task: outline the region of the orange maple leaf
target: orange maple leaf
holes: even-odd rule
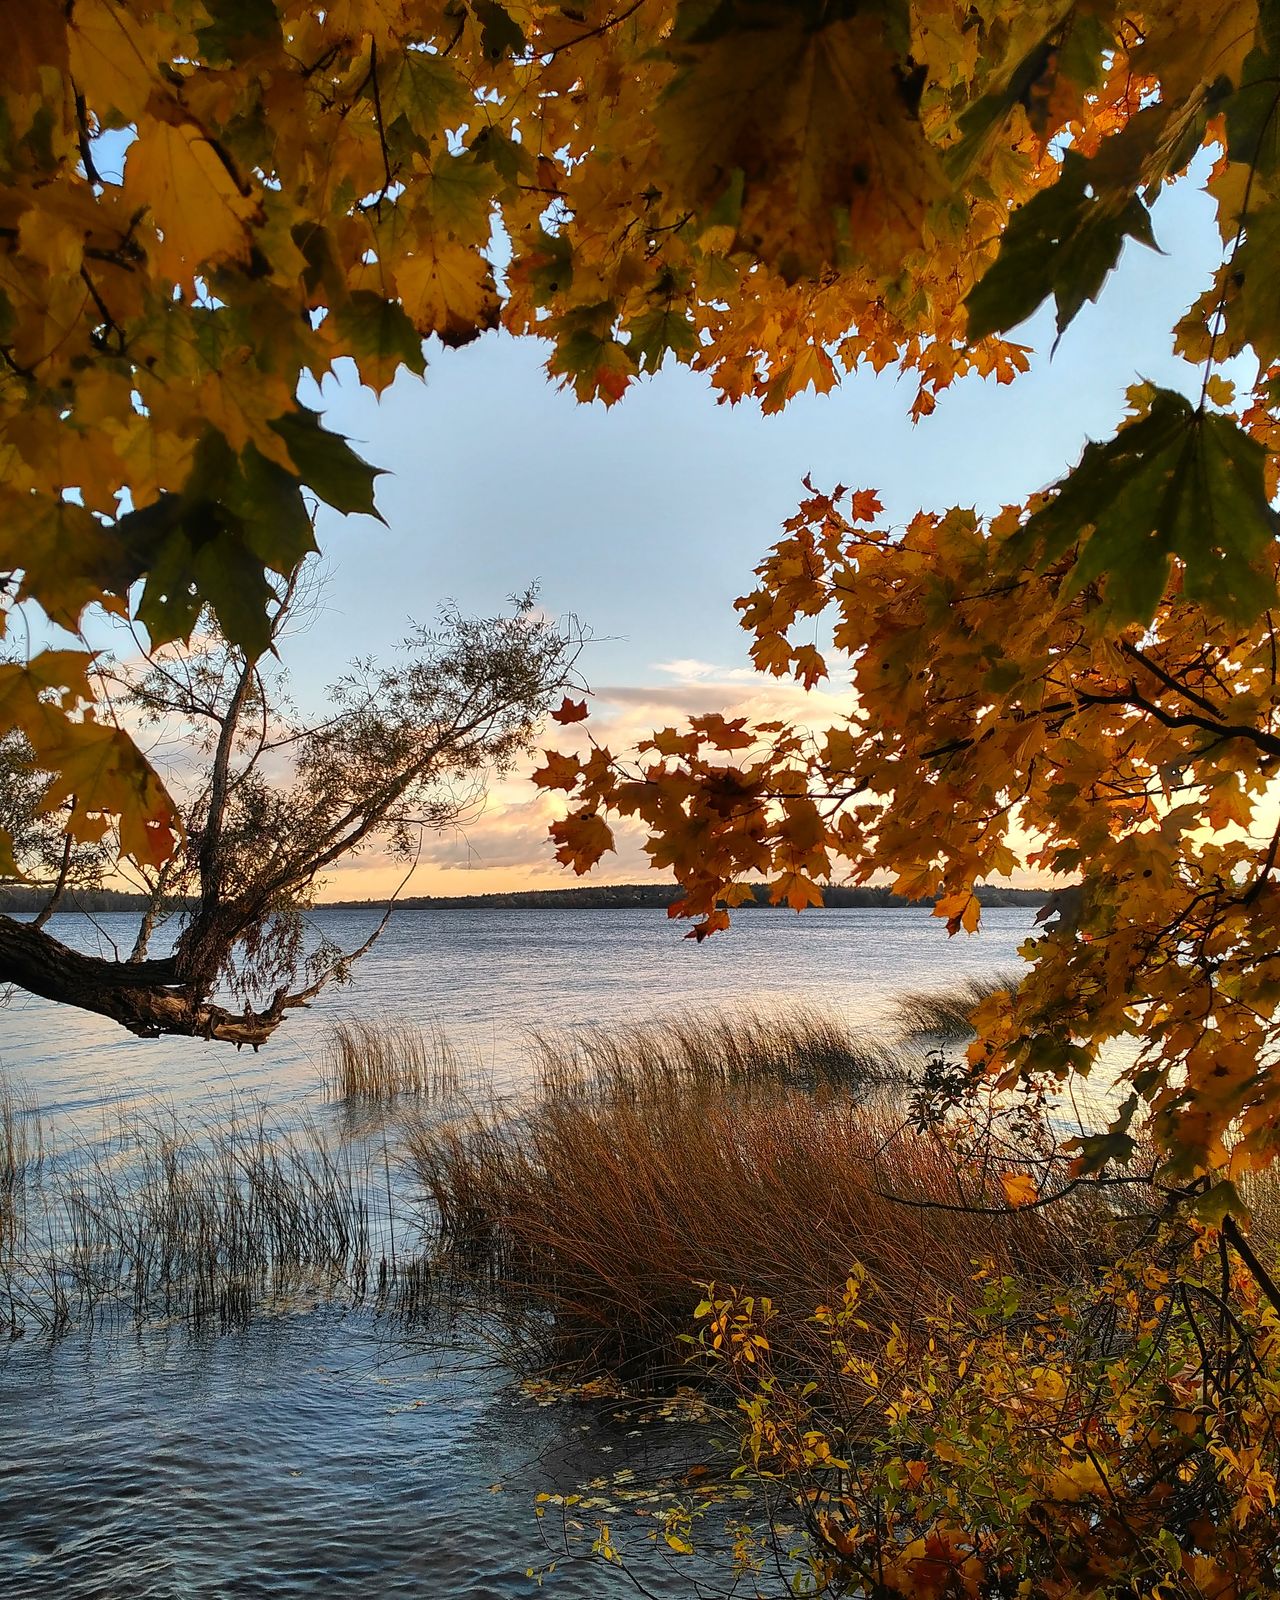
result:
[[[883,508],[877,493],[872,490],[861,490],[851,493],[849,517],[853,521],[871,522],[882,512]]]
[[[579,875],[584,874],[599,861],[603,854],[614,849],[614,839],[611,831],[600,815],[588,810],[584,810],[550,826],[550,836],[557,842],[556,859]]]
[[[1032,1177],[1024,1172],[1006,1172],[1001,1174],[1001,1183],[1007,1203],[1014,1208],[1019,1208],[1035,1203],[1040,1197],[1038,1188]]]
[[[581,770],[581,764],[578,757],[548,749],[543,752],[547,764],[532,773],[532,782],[540,788],[572,790],[576,784]]]

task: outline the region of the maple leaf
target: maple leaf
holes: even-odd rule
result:
[[[196,278],[222,262],[248,259],[252,245],[251,226],[261,215],[257,201],[243,190],[224,152],[194,123],[147,120],[126,156],[124,195],[130,203],[148,210],[156,230],[147,249],[157,272],[179,285],[193,287]]]
[[[579,758],[573,755],[549,750],[544,750],[545,765],[532,773],[532,782],[539,787],[571,791],[577,784],[582,768]]]
[[[585,700],[575,701],[566,696],[562,701],[560,707],[551,712],[551,719],[563,725],[568,725],[585,720],[588,715],[588,710]]]
[[[1007,1171],[1000,1174],[1000,1181],[1006,1202],[1012,1208],[1021,1208],[1035,1203],[1040,1197],[1039,1190],[1033,1178],[1028,1173]]]
[[[1032,314],[1051,292],[1055,298],[1060,336],[1086,301],[1096,299],[1109,272],[1116,266],[1125,239],[1131,237],[1153,249],[1157,249],[1146,204],[1134,193],[1120,204],[1105,190],[1099,195],[1090,164],[1074,150],[1064,153],[1062,173],[1057,182],[1039,193],[1015,214],[1003,236],[997,260],[965,300],[971,342],[1014,328]]]
[[[802,873],[790,870],[769,885],[770,898],[775,904],[785,902],[792,910],[801,911],[811,906],[821,907],[824,902],[823,891],[820,885]]]
[[[873,522],[883,511],[883,506],[877,493],[872,490],[860,490],[854,492],[850,497],[849,517],[851,521]]]
[[[706,8],[685,0],[678,13],[674,56],[681,69],[658,107],[657,119],[675,191],[699,207],[709,207],[742,174],[738,239],[789,280],[853,259],[884,266],[918,243],[927,206],[946,191],[941,170],[900,80],[879,17],[838,11],[830,22],[817,4],[759,3],[739,14],[731,7]]]
[[[728,913],[720,908],[705,914],[683,937],[701,943],[714,934],[726,930],[730,925],[730,918]]]
[[[66,806],[68,832],[77,839],[100,839],[111,817],[118,822],[122,853],[143,864],[158,865],[171,854],[181,828],[175,807],[161,781],[127,733],[113,725],[99,723],[90,716],[76,718],[68,713],[94,696],[88,673],[95,658],[88,652],[44,650],[24,665],[0,662],[0,724],[20,729],[31,747],[36,767],[52,775],[40,805],[50,813]]]
[[[379,394],[388,387],[403,366],[421,376],[426,365],[421,336],[402,306],[371,290],[355,290],[345,302],[334,308],[321,328],[339,351],[355,360],[363,382]]]
[[[591,810],[583,810],[551,825],[550,836],[558,847],[555,852],[555,858],[580,876],[590,870],[606,852],[615,849],[613,834],[601,816]]]
[[[421,334],[436,333],[446,345],[463,345],[497,322],[498,306],[490,267],[475,248],[428,234],[417,242],[414,253],[395,266],[395,281],[405,311]]]
[[[1117,622],[1150,622],[1168,583],[1171,557],[1177,556],[1185,564],[1184,591],[1237,621],[1254,619],[1276,598],[1275,579],[1261,564],[1280,533],[1280,519],[1268,503],[1264,480],[1264,450],[1228,418],[1200,412],[1180,395],[1163,389],[1152,392],[1146,411],[1105,444],[1091,444],[1049,502],[1030,516],[1015,551],[1042,543],[1045,559],[1054,559],[1080,539],[1081,549],[1070,578],[1075,590],[1102,577],[1107,608]]]
[[[68,40],[70,71],[79,89],[104,126],[122,126],[139,120],[155,87],[155,62],[168,49],[168,42],[152,23],[143,23],[126,8],[106,0],[78,0],[70,16]]]
[[[127,734],[118,728],[88,720],[66,724],[57,751],[47,749],[40,759],[53,755],[56,772],[42,802],[51,811],[65,804],[69,807],[67,830],[73,837],[92,841],[102,836],[104,815],[118,818],[122,854],[141,864],[159,866],[171,855],[180,830],[173,804],[155,772],[146,763]]]
[[[825,660],[814,645],[803,645],[795,648],[792,657],[791,669],[793,674],[803,685],[806,689],[812,689],[816,684],[827,676],[828,670]]]
[[[940,897],[934,907],[934,915],[946,920],[949,934],[962,930],[971,933],[977,930],[981,917],[981,905],[975,894],[967,889]]]

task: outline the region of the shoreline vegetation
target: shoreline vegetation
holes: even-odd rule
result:
[[[1233,1270],[1229,1319],[1222,1261],[1193,1222],[1175,1221],[1139,1128],[1131,1169],[1109,1168],[1081,1186],[1062,1153],[1065,1107],[1018,1093],[960,1102],[945,1095],[973,1007],[1013,979],[995,972],[986,980],[899,997],[892,1025],[876,1034],[815,1008],[679,1014],[657,1022],[530,1032],[528,1084],[504,1094],[439,1031],[394,1016],[335,1023],[317,1062],[322,1108],[291,1128],[240,1102],[184,1120],[158,1107],[123,1108],[97,1138],[62,1140],[20,1085],[0,1082],[0,1327],[55,1340],[78,1326],[122,1332],[156,1322],[213,1332],[304,1309],[376,1317],[415,1336],[475,1337],[541,1403],[667,1401],[718,1426],[706,1461],[662,1513],[665,1547],[687,1557],[729,1492],[763,1496],[774,1509],[733,1556],[739,1575],[774,1570],[781,1549],[806,1568],[806,1592],[983,1600],[1076,1593],[1053,1585],[1094,1560],[1099,1538],[1128,1541],[1153,1572],[1171,1538],[1209,1573],[1268,1560],[1268,1500],[1279,1464],[1280,1327]],[[591,1519],[587,1492],[538,1495],[535,1510],[563,1512],[566,1537],[624,1565],[609,1522]],[[1258,1255],[1277,1260],[1277,1184],[1264,1172],[1247,1184]],[[1201,1348],[1234,1404],[1220,1428],[1186,1372]],[[1151,1501],[1149,1483],[1169,1479],[1171,1495]]]
[[[491,892],[452,896],[405,896],[395,900],[395,910],[531,910],[667,908],[682,894],[678,885],[660,883]],[[928,909],[928,902],[910,900],[882,887],[832,885],[823,888],[823,909],[869,908]],[[72,912],[144,911],[150,902],[146,895],[107,889],[67,890],[61,909]],[[974,892],[983,907],[1040,906],[1051,897],[1053,890],[981,884]],[[38,912],[48,899],[48,891],[0,882],[0,912]],[[385,910],[386,901],[378,899],[318,901],[313,910]],[[756,887],[756,898],[737,909],[771,909],[764,885]]]
[[[293,1128],[239,1097],[193,1117],[160,1103],[106,1108],[97,1131],[53,1127],[19,1080],[0,1077],[0,1316],[12,1333],[59,1334],[82,1320],[241,1322],[288,1300],[292,1290],[353,1305],[371,1302],[421,1313],[423,1280],[502,1311],[527,1376],[576,1365],[650,1377],[680,1359],[698,1282],[790,1261],[785,1286],[804,1295],[834,1293],[858,1252],[879,1232],[876,1254],[906,1263],[944,1254],[948,1282],[963,1282],[968,1247],[948,1216],[875,1210],[865,1164],[876,1149],[914,1193],[953,1197],[934,1139],[898,1127],[931,1041],[940,1048],[962,1028],[965,1009],[1010,978],[998,975],[961,993],[902,996],[894,1028],[868,1034],[834,1013],[797,1006],[756,1013],[690,1013],[646,1025],[594,1026],[528,1034],[529,1089],[505,1095],[436,1028],[398,1017],[337,1020],[316,1055],[320,1108]],[[1039,1218],[1015,1231],[1042,1233]]]

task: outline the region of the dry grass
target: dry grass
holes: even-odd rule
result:
[[[425,1028],[408,1019],[382,1018],[365,1021],[348,1020],[333,1025],[324,1043],[321,1071],[324,1092],[328,1098],[367,1101],[389,1101],[403,1096],[442,1098],[459,1093],[462,1081],[461,1058],[438,1028]]]
[[[941,1137],[904,1131],[884,1100],[822,1080],[815,1089],[797,1088],[778,1070],[771,1079],[696,1071],[692,1093],[678,1054],[663,1063],[626,1036],[608,1050],[594,1033],[585,1047],[557,1060],[544,1040],[544,1075],[551,1089],[519,1115],[490,1114],[443,1126],[421,1122],[408,1132],[412,1158],[437,1211],[445,1254],[495,1287],[509,1315],[517,1358],[534,1367],[604,1370],[626,1376],[653,1375],[681,1364],[699,1286],[711,1281],[770,1298],[787,1313],[778,1342],[799,1362],[813,1336],[807,1315],[837,1294],[854,1262],[862,1263],[879,1286],[871,1317],[907,1326],[942,1296],[969,1297],[975,1258],[1034,1281],[1080,1271],[1096,1239],[1097,1208],[1065,1202],[1049,1212],[1003,1210],[997,1170],[980,1194],[1000,1215],[964,1214],[954,1155]],[[674,1046],[680,1036],[670,1028],[660,1035]]]
[[[969,978],[944,991],[907,992],[898,997],[895,1017],[898,1032],[905,1040],[926,1037],[946,1041],[959,1041],[972,1035],[971,1014],[980,1003],[994,994],[1014,991],[1021,980],[1017,973],[998,973],[990,976]]]
[[[678,1016],[661,1023],[622,1028],[595,1027],[534,1035],[535,1059],[543,1092],[548,1096],[632,1101],[676,1093],[718,1092],[780,1085],[811,1090],[838,1088],[861,1094],[904,1081],[906,1069],[900,1057],[887,1045],[862,1038],[840,1017],[797,1007],[765,1014],[747,1012]]]

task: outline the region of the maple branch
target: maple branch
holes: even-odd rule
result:
[[[1222,1227],[1223,1235],[1241,1258],[1274,1310],[1280,1313],[1280,1287],[1267,1271],[1240,1230],[1233,1216],[1229,1214],[1224,1217]]]
[[[1222,713],[1208,698],[1198,693],[1181,680],[1177,679],[1139,647],[1127,641],[1121,641],[1121,652],[1139,663],[1166,687],[1217,719],[1222,721]]]
[[[1250,905],[1258,898],[1267,879],[1276,864],[1277,854],[1280,849],[1280,821],[1278,821],[1264,858],[1250,886],[1241,898],[1239,903],[1244,906]]]
[[[103,180],[95,165],[92,153],[92,143],[88,123],[87,105],[83,92],[72,82],[78,132],[78,142],[81,159],[87,180],[94,185],[102,186]]]
[[[645,0],[634,0],[622,12],[607,19],[601,24],[576,36],[562,44],[538,53],[540,59],[551,60],[568,50],[576,48],[590,39],[600,37],[618,27],[640,9]]]
[[[118,347],[117,353],[122,356],[126,353],[126,341],[123,329],[117,324],[86,268],[81,264],[80,276],[102,318],[107,334],[115,333]],[[105,335],[99,348],[106,349]]]
[[[1138,693],[1135,683],[1127,694],[1098,695],[1085,691],[1077,691],[1078,698],[1085,704],[1126,706],[1145,712],[1170,729],[1193,727],[1215,734],[1219,740],[1240,739],[1253,743],[1270,757],[1280,760],[1280,737],[1249,725],[1228,723],[1223,720],[1214,721],[1191,713],[1171,713]]]
[[[370,45],[370,67],[366,81],[370,83],[375,114],[375,119],[384,171],[384,182],[380,193],[367,209],[373,209],[380,212],[381,205],[394,183],[386,137],[379,82],[377,48],[377,43],[374,39]]]

